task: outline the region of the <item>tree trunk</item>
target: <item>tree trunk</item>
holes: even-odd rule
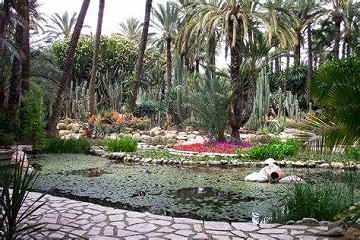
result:
[[[340,45],[341,27],[342,18],[340,14],[339,16],[339,13],[334,13],[333,15],[334,25],[335,23],[334,36],[334,42],[333,55],[333,59],[335,60],[339,59],[339,51]]]
[[[97,73],[98,59],[100,48],[101,35],[103,18],[105,4],[105,0],[100,0],[99,3],[98,14],[98,18],[96,31],[94,43],[94,50],[92,62],[92,66],[90,79],[89,86],[89,114],[88,118],[90,119],[94,114],[95,116],[95,101],[96,101],[95,97],[96,75]],[[87,132],[89,139],[92,135],[93,123],[89,121],[88,130]]]
[[[307,58],[308,63],[307,70],[307,85],[308,87],[312,78],[313,72],[313,60],[312,43],[312,30],[311,23],[308,23],[307,29],[308,47],[308,53]],[[308,89],[307,91],[306,98],[308,104],[310,100],[310,93]]]
[[[49,120],[47,127],[47,136],[54,137],[59,136],[57,131],[56,126],[59,120],[61,113],[65,108],[66,100],[66,93],[69,89],[69,85],[71,72],[75,54],[76,48],[84,21],[90,1],[91,0],[83,0],[82,6],[75,26],[74,31],[71,37],[69,48],[68,48],[63,70],[62,78],[61,78],[57,95],[54,111],[52,115]]]
[[[297,43],[294,50],[294,65],[296,66],[300,65],[301,53],[300,51],[301,47],[301,30],[299,29],[295,29],[297,39]]]
[[[98,17],[96,33],[94,43],[94,50],[92,62],[92,66],[90,79],[89,86],[90,93],[89,100],[89,118],[95,114],[95,95],[96,75],[97,71],[98,59],[100,48],[100,42],[102,27],[103,16],[105,4],[105,0],[100,0],[99,2]]]
[[[30,29],[30,25],[29,6],[29,0],[24,0],[24,5],[23,14],[22,12],[24,30],[23,35],[24,33],[22,44],[22,51],[24,55],[24,58],[22,64],[22,90],[23,94],[26,94],[30,89],[30,81],[29,83],[31,73],[30,64],[30,32],[29,34]]]
[[[4,83],[5,80],[3,76],[3,72],[5,64],[4,51],[4,40],[6,28],[9,22],[10,14],[10,0],[4,0],[2,10],[1,8],[0,15],[0,81]],[[5,88],[4,84],[0,84],[1,85],[0,90],[0,112],[2,113],[4,112],[5,96]]]
[[[22,72],[22,65],[23,57],[21,53],[19,58],[15,57],[14,56],[12,67],[12,72],[10,86],[9,96],[7,110],[7,118],[10,129],[10,131],[14,130],[18,114],[19,105],[21,92]],[[16,46],[22,47],[23,43],[24,29],[22,25],[17,25],[16,28],[15,36],[15,40]]]
[[[274,61],[275,61],[275,73],[277,73],[281,71],[280,61],[280,57],[276,57]]]
[[[150,26],[150,20],[152,5],[152,0],[146,0],[145,7],[145,11],[143,27],[141,38],[139,46],[139,51],[135,67],[134,80],[134,84],[132,93],[131,100],[129,103],[132,110],[134,110],[136,103],[138,92],[140,86],[142,67],[143,67],[144,57],[147,43],[149,24]]]
[[[172,41],[171,37],[168,37],[166,40],[166,53],[167,57],[166,61],[167,71],[167,86],[168,90],[170,90],[172,86],[172,64],[171,47],[171,41]]]

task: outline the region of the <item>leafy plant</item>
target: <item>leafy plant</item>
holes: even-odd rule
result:
[[[89,140],[85,139],[68,139],[52,138],[54,139],[49,139],[42,150],[42,152],[49,153],[88,153],[90,149],[90,144]]]
[[[228,122],[227,115],[228,107],[230,103],[230,88],[228,83],[222,78],[218,76],[216,76],[210,79],[199,79],[198,84],[196,90],[190,93],[189,97],[190,107],[194,111],[195,115],[195,119],[194,123],[199,127],[205,131],[209,137],[217,140],[218,141],[224,141],[225,139],[224,132]]]
[[[329,181],[324,183],[316,185],[308,184],[298,184],[288,185],[286,188],[286,192],[281,200],[284,205],[283,212],[274,213],[273,219],[276,222],[284,223],[289,220],[293,220],[295,221],[300,220],[306,217],[314,218],[320,221],[322,220],[333,221],[336,215],[349,208],[355,201],[354,194],[354,186],[350,186],[356,183],[340,184]]]
[[[270,142],[265,146],[257,146],[250,149],[247,153],[248,154],[250,159],[263,160],[268,159],[266,158],[282,159],[285,157],[296,155],[299,151],[300,149],[299,145],[296,141],[292,140],[288,140],[288,141],[283,143],[278,140],[273,140]]]
[[[36,216],[33,216],[33,213],[43,206],[45,202],[38,203],[44,197],[45,193],[41,195],[27,207],[24,207],[24,210],[20,211],[24,204],[29,194],[28,190],[32,187],[38,176],[38,173],[30,171],[29,167],[25,168],[21,168],[22,163],[17,164],[12,168],[1,168],[1,176],[0,181],[2,188],[0,198],[0,238],[8,240],[21,239],[31,233],[40,231],[44,224],[31,224],[30,222],[35,220]]]
[[[348,149],[346,153],[347,157],[356,161],[360,161],[360,147],[352,147]]]
[[[114,152],[120,152],[118,151],[127,152],[135,152],[137,149],[138,142],[135,140],[131,138],[126,137],[121,139],[115,140],[108,140],[106,144],[109,151]]]

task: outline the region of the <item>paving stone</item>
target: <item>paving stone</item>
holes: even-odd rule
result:
[[[163,228],[159,228],[157,231],[157,232],[170,233],[174,232],[175,230],[175,229],[168,227],[161,227]]]
[[[203,229],[202,225],[198,224],[194,224],[193,227],[193,229],[197,232],[202,232],[203,230]]]
[[[107,219],[107,218],[108,217],[103,214],[99,214],[99,215],[92,217],[91,220],[92,221],[97,223],[102,222]]]
[[[188,237],[189,236],[193,234],[194,234],[194,232],[189,230],[179,230],[174,233],[176,234]]]
[[[276,239],[266,235],[262,234],[253,233],[249,233],[250,236],[255,239],[264,240],[276,240]]]
[[[193,235],[193,240],[205,240],[209,239],[205,233],[197,233],[194,237]]]
[[[145,235],[150,238],[151,237],[157,237],[165,235],[163,234],[165,233],[154,232],[150,232],[146,234]]]
[[[124,215],[122,214],[118,214],[114,215],[110,215],[109,218],[110,221],[119,221],[124,219]]]
[[[91,223],[84,225],[81,226],[82,231],[83,230],[87,230],[92,227],[93,227],[93,224],[89,224]]]
[[[146,219],[157,220],[165,220],[172,221],[173,219],[173,218],[169,216],[164,216],[151,214],[147,214],[149,215],[146,215]]]
[[[268,229],[262,229],[258,231],[257,232],[257,233],[264,234],[283,234],[287,233],[287,229],[277,229],[270,228]]]
[[[91,215],[96,215],[94,216],[101,214],[101,212],[99,212],[99,211],[87,208],[83,210],[85,214],[86,213],[87,213]]]
[[[173,224],[171,227],[175,229],[191,229],[191,226],[187,224]]]
[[[160,220],[150,220],[147,222],[154,224],[162,226],[168,226],[172,224],[170,221]]]
[[[102,237],[96,236],[91,236],[87,239],[92,240],[117,240],[120,238],[116,237],[110,237],[100,236]]]
[[[49,238],[63,239],[65,235],[65,233],[57,232],[53,233],[48,235]]]
[[[57,224],[46,224],[44,227],[44,229],[53,230],[59,230],[62,226],[63,225]]]
[[[241,231],[237,230],[235,230],[230,232],[234,233],[233,234],[239,237],[245,238],[248,236],[246,234]]]
[[[109,215],[113,215],[122,214],[126,213],[127,211],[119,209],[115,209],[111,208],[110,209],[106,209],[105,212],[105,214]]]
[[[273,237],[280,240],[292,240],[295,239],[291,236],[284,234],[270,234],[269,236]]]
[[[297,236],[297,240],[318,240],[319,238],[315,236],[307,235],[303,235],[301,236]]]
[[[72,237],[74,236],[77,237],[84,237],[84,236],[86,233],[86,231],[77,229],[72,231],[71,231],[69,235]]]
[[[116,222],[112,222],[109,224],[113,226],[117,229],[122,229],[126,227],[126,224],[124,222],[120,221]]]
[[[189,238],[178,235],[173,234],[169,234],[162,237],[166,239],[177,240],[186,240]]]
[[[227,231],[220,231],[210,230],[206,230],[205,229],[206,233],[213,235],[220,235],[229,236],[233,236],[233,234],[231,232]]]
[[[216,235],[212,235],[212,239],[215,240],[230,240],[232,239],[228,236]]]
[[[232,240],[244,240],[246,238],[237,237],[233,237]],[[249,238],[248,237],[248,239],[249,239]]]
[[[319,230],[326,231],[330,228],[327,226],[316,226],[312,228],[314,229],[318,229]]]
[[[76,218],[81,220],[82,219],[87,219],[93,215],[87,214],[81,214],[81,215]]]
[[[85,225],[90,223],[90,221],[86,219],[84,219],[76,221],[77,224],[81,225]]]
[[[93,226],[101,227],[104,227],[108,225],[106,222],[99,222],[101,223],[97,223]]]
[[[130,231],[124,230],[117,230],[117,236],[122,237],[136,235],[140,234],[137,232]]]
[[[298,235],[306,233],[305,232],[305,230],[290,230],[290,235],[294,236]]]
[[[261,229],[266,228],[274,228],[280,226],[280,224],[260,224],[260,227]]]
[[[123,238],[126,240],[141,240],[146,239],[146,237],[139,235],[135,235],[137,236],[131,236]]]
[[[108,226],[104,227],[104,229],[103,234],[107,236],[114,236],[114,227],[111,226]]]
[[[201,220],[197,220],[186,218],[174,218],[174,222],[177,223],[192,224],[201,224],[204,222]]]
[[[257,224],[251,223],[235,222],[231,224],[232,226],[238,230],[248,232],[250,232],[261,229],[256,225]]]
[[[99,235],[101,230],[101,228],[97,227],[93,227],[88,231],[88,235]]]
[[[277,227],[279,228],[283,228],[287,229],[300,230],[308,229],[309,228],[308,226],[300,225],[285,225]]]
[[[148,240],[163,240],[164,238],[163,237],[159,238],[161,237],[149,237]]]
[[[128,225],[132,225],[140,223],[144,223],[146,221],[142,218],[126,218],[125,221],[126,221]]]
[[[128,218],[142,218],[146,216],[146,214],[137,212],[129,211],[125,213]]]
[[[154,224],[146,223],[138,223],[140,224],[136,224],[126,228],[127,230],[134,231],[141,233],[145,233],[150,232],[156,229],[157,228]]]
[[[218,230],[232,230],[232,226],[229,223],[225,222],[206,221],[204,223],[204,227],[205,229]]]

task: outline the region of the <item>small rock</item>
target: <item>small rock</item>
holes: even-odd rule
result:
[[[308,226],[317,226],[321,224],[318,222],[319,221],[313,218],[303,218],[302,221],[302,223]]]
[[[341,169],[344,168],[344,164],[340,162],[333,162],[333,164],[332,162],[330,166],[333,168],[337,168]]]
[[[295,221],[294,220],[290,220],[288,221],[287,221],[286,225],[294,225],[295,223]]]

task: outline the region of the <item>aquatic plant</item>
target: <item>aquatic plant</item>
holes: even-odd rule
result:
[[[138,142],[135,140],[131,138],[125,137],[125,138],[113,140],[110,140],[106,142],[106,145],[109,151],[114,152],[135,152],[137,149]]]
[[[264,160],[268,158],[273,158],[277,160],[284,159],[284,157],[293,156],[297,154],[299,152],[300,148],[298,143],[294,140],[289,140],[286,142],[275,141],[277,140],[269,142],[266,146],[257,146],[250,149],[247,153],[250,159],[260,160]]]
[[[48,139],[47,143],[45,145],[42,150],[42,152],[47,153],[88,153],[90,149],[90,144],[89,140],[80,138],[81,139],[69,139],[51,138],[53,139]]]

